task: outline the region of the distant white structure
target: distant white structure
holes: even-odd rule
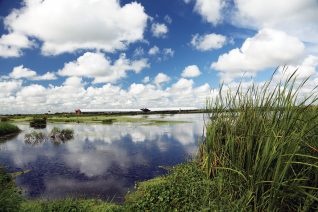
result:
[[[194,107],[169,107],[165,108],[150,108],[132,109],[77,109],[75,110],[76,114],[89,113],[104,113],[108,114],[115,113],[131,113],[150,112],[175,112],[190,111],[194,111],[199,110],[198,108]]]
[[[166,108],[146,108],[153,112],[171,111],[185,111],[198,110],[198,108],[192,107],[170,107]]]
[[[139,112],[142,110],[138,109],[79,109],[81,113],[113,113],[128,112]]]

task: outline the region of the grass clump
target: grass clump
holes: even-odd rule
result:
[[[74,131],[73,129],[65,128],[67,129],[62,129],[55,127],[51,130],[50,134],[50,138],[51,138],[56,141],[58,140],[65,141],[72,139],[74,136]]]
[[[20,190],[16,187],[13,179],[11,175],[7,173],[6,172],[4,168],[0,166],[0,210],[3,211],[19,211],[20,207],[20,205],[23,201]]]
[[[6,136],[12,134],[16,134],[20,132],[20,130],[17,126],[7,122],[0,122],[0,136],[3,137],[1,136]]]
[[[10,118],[6,116],[2,116],[4,117],[0,117],[0,122],[6,122],[10,121]]]
[[[41,129],[46,128],[47,122],[47,118],[45,117],[34,117],[30,122],[30,127],[37,129]]]
[[[159,177],[143,182],[136,184],[136,191],[126,195],[125,204],[127,211],[200,211],[211,208],[217,209],[217,205],[213,204],[215,200],[212,195],[215,186],[212,181],[209,180],[204,173],[195,162],[190,162],[185,164],[179,165],[173,168],[167,176]]]
[[[211,181],[221,180],[218,185],[219,189],[214,191],[226,196],[231,196],[231,201],[236,202],[239,209],[252,211],[305,211],[318,209],[318,138],[318,111],[315,105],[318,99],[314,90],[307,98],[299,99],[299,92],[306,82],[297,83],[292,75],[286,82],[271,87],[271,81],[260,87],[253,85],[247,89],[238,88],[236,92],[229,91],[224,93],[221,89],[218,97],[212,101],[208,102],[208,108],[211,112],[206,131],[206,138],[200,146],[199,160],[202,168]]]
[[[192,123],[187,121],[183,121],[167,120],[155,120],[149,119],[149,123],[143,124],[146,126],[155,126],[168,125],[183,124],[188,123]]]
[[[24,139],[25,141],[25,143],[35,145],[40,144],[45,141],[48,140],[49,140],[55,143],[58,143],[67,141],[73,138],[74,136],[74,131],[75,130],[66,128],[67,129],[61,129],[56,127],[55,126],[47,136],[47,134],[42,132],[34,131],[25,135]]]
[[[115,119],[106,119],[102,120],[102,123],[105,124],[109,124],[110,125],[114,123]]]

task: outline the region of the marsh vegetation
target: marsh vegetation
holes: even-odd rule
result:
[[[49,134],[46,134],[40,131],[33,131],[30,133],[25,134],[24,138],[25,142],[25,143],[34,145],[42,143],[47,140],[49,140],[55,143],[58,143],[67,141],[73,138],[74,136],[74,130],[67,128],[65,129],[61,129],[57,127],[54,127]]]
[[[41,129],[46,128],[47,124],[47,118],[45,117],[34,117],[30,122],[30,127],[37,129]]]
[[[287,81],[273,86],[271,80],[260,87],[254,85],[244,89],[240,87],[234,91],[221,89],[217,98],[207,101],[207,109],[212,112],[207,116],[206,134],[199,147],[197,159],[193,162],[180,165],[173,169],[169,175],[139,183],[136,192],[127,195],[127,202],[136,210],[175,210],[186,211],[193,210],[202,211],[206,210],[239,211],[318,211],[318,113],[317,102],[317,91],[313,90],[306,98],[300,93],[306,81],[298,82],[292,75]]]
[[[317,96],[317,90],[313,90],[307,97],[302,96],[301,91],[306,81],[298,82],[292,75],[286,82],[275,85],[270,81],[259,87],[253,85],[247,89],[239,88],[234,92],[220,92],[217,98],[208,102],[208,108],[213,108],[215,112],[211,113],[209,117],[211,119],[206,129],[206,137],[201,143],[198,160],[200,166],[208,178],[219,186],[213,191],[213,196],[223,196],[236,208],[243,210],[262,211],[295,211],[299,210],[304,211],[317,209],[318,205],[318,119]],[[236,111],[221,113],[226,109],[240,109]]]
[[[0,137],[16,134],[20,132],[20,130],[16,125],[6,122],[0,122]]]
[[[10,120],[17,123],[22,122],[30,122],[30,126],[36,129],[42,129],[46,127],[47,123],[98,123],[102,124],[125,123],[143,123],[147,125],[155,125],[157,124],[162,125],[166,124],[167,125],[176,124],[189,123],[189,121],[169,120],[153,119],[146,116],[134,116],[120,115],[90,114],[86,115],[86,114],[81,115],[71,114],[65,114],[57,115],[53,114],[51,115],[47,115],[42,117],[37,115],[28,115],[10,116]]]

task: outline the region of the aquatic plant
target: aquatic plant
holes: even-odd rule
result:
[[[42,143],[46,141],[47,140],[49,140],[55,143],[57,143],[64,142],[73,138],[74,132],[72,129],[62,129],[55,127],[54,127],[48,135],[42,132],[36,131],[32,131],[31,133],[25,134],[25,139],[24,137],[25,143],[34,145]]]
[[[0,118],[0,121],[3,122],[7,122],[11,119],[9,117],[5,116],[4,116]]]
[[[102,120],[102,123],[105,124],[114,124],[112,123],[116,120],[112,119],[106,119]]]
[[[17,126],[10,123],[4,122],[0,122],[0,136],[6,136],[11,134],[15,134],[20,132],[20,130]]]
[[[3,211],[19,211],[20,207],[20,205],[23,201],[23,198],[20,191],[15,185],[14,181],[11,175],[6,172],[4,168],[0,165],[0,210]]]
[[[41,129],[46,128],[47,122],[47,121],[46,117],[43,117],[41,118],[36,117],[34,118],[30,121],[30,127],[37,129]]]
[[[219,94],[216,98],[208,101],[207,109],[212,112],[208,115],[210,119],[206,128],[206,137],[201,144],[198,158],[202,168],[210,179],[218,184],[218,195],[231,196],[230,202],[236,202],[243,211],[249,210],[258,211],[274,211],[278,210],[291,211],[299,210],[304,211],[318,208],[318,136],[318,109],[315,105],[317,101],[317,91],[313,90],[307,97],[300,96],[300,91],[308,80],[297,82],[294,74],[286,81],[272,87],[272,80],[261,86],[252,85],[244,90],[240,85],[236,92],[219,90]]]
[[[54,127],[51,131],[50,136],[49,134],[50,138],[51,138],[55,141],[60,141],[58,140],[65,141],[72,139],[74,135],[74,130],[72,129],[67,129],[69,128],[63,129],[59,129],[61,128]]]

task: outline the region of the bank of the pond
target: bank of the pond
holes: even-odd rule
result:
[[[135,191],[128,192],[125,198],[125,202],[121,205],[96,199],[79,199],[47,200],[28,200],[22,197],[19,191],[14,185],[14,183],[10,175],[1,173],[0,204],[1,208],[13,211],[68,211],[72,210],[81,211],[243,211],[259,211],[253,209],[251,200],[254,194],[242,183],[242,179],[235,173],[229,170],[228,172],[220,172],[217,176],[212,179],[208,178],[205,172],[197,162],[189,162],[175,166],[169,170],[169,174],[146,181],[137,183]],[[314,200],[304,205],[299,205],[298,209],[305,211],[312,210],[314,211],[318,209],[318,204]],[[276,205],[274,211],[281,209],[281,205]],[[288,192],[282,188],[281,192]],[[242,195],[241,190],[245,190]]]
[[[72,115],[48,115],[36,116],[32,115],[10,116],[6,117],[13,122],[31,122],[35,119],[42,119],[44,118],[47,122],[52,123],[91,123],[112,124],[117,122],[121,123],[125,122],[130,123],[144,123],[147,125],[156,125],[173,124],[188,123],[192,120],[187,121],[169,120],[147,118],[149,117],[147,115],[143,116],[133,117],[134,116],[114,115],[76,115],[70,114]]]
[[[175,167],[170,170],[170,174],[152,179],[144,182],[137,183],[136,187],[136,191],[128,192],[125,198],[125,202],[121,205],[96,199],[80,199],[48,200],[28,200],[22,197],[18,188],[14,185],[14,181],[11,174],[6,173],[1,167],[0,176],[1,181],[0,188],[0,207],[5,210],[16,211],[67,211],[71,210],[84,211],[145,211],[149,210],[154,211],[169,211],[177,209],[178,211],[201,210],[208,208],[220,208],[210,201],[209,196],[212,191],[213,184],[205,176],[197,164],[193,162],[189,162]]]
[[[11,174],[7,173],[3,167],[0,167],[0,211],[27,211],[31,212],[52,211],[98,211],[114,211],[119,210],[122,206],[110,203],[95,199],[84,200],[68,199],[52,201],[40,200],[27,200],[21,195],[22,191],[15,185],[14,179],[15,173]]]
[[[20,132],[20,129],[16,126],[13,124],[6,122],[0,122],[0,137],[3,137],[12,135],[16,134]]]

